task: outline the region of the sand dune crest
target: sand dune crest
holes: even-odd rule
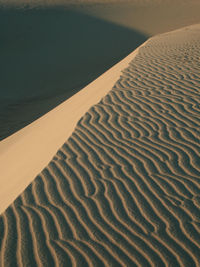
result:
[[[71,136],[57,153],[49,164],[28,187],[0,217],[1,237],[1,266],[161,266],[200,266],[200,141],[200,77],[199,73],[200,25],[196,25],[152,38],[143,46],[113,88],[98,104],[93,106],[80,120]]]

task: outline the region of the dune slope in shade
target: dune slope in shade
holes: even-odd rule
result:
[[[200,266],[200,115],[200,66],[199,62],[200,40],[200,24],[191,27],[165,34],[152,38],[142,48],[110,92],[98,104],[94,106],[82,117],[72,135],[57,153],[49,164],[5,212],[0,216],[1,238],[1,266],[8,266]]]
[[[19,9],[9,8],[4,9],[0,7],[0,42],[1,60],[0,71],[1,75],[0,82],[0,140],[16,132],[40,117],[79,91],[127,55],[146,40],[147,36],[135,30],[131,30],[90,16],[69,8],[54,7],[50,8]]]

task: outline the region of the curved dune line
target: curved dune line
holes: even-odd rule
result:
[[[38,208],[32,207],[23,207],[25,211],[26,209],[27,214],[30,214],[30,219],[32,222],[32,233],[34,236],[35,246],[37,250],[38,261],[39,265],[44,266],[48,265],[48,260],[50,261],[52,265],[56,265],[57,261],[57,257],[55,257],[55,254],[50,244],[46,227],[46,224],[41,212],[38,211]]]
[[[33,209],[40,215],[41,221],[45,226],[46,231],[45,235],[47,240],[55,239],[59,239],[61,235],[61,232],[58,226],[57,219],[54,213],[51,212],[51,210],[48,205],[48,200],[44,198],[46,198],[47,197],[45,193],[44,185],[41,185],[41,183],[37,183],[37,184],[37,186],[36,188],[36,184],[35,183],[33,191],[35,196],[37,209],[36,210],[34,206],[26,206],[27,208],[31,208]],[[40,194],[41,193],[37,192],[37,188],[38,187],[42,188],[44,193],[42,196],[41,200],[40,198]]]
[[[56,241],[56,244],[64,250],[70,257],[71,260],[72,258],[72,266],[89,266],[87,261],[87,257],[85,257],[85,255],[74,247],[70,242],[59,240],[60,241]]]
[[[145,255],[140,247],[140,242],[138,242],[138,246],[135,246],[133,242],[132,241],[132,233],[124,222],[123,219],[123,214],[121,214],[118,212],[119,206],[118,208],[112,205],[113,204],[112,199],[116,199],[114,200],[119,203],[119,200],[112,195],[112,197],[107,194],[108,190],[109,190],[110,186],[108,186],[108,182],[106,181],[104,181],[105,187],[107,188],[105,194],[105,201],[108,212],[113,216],[108,216],[110,217],[109,220],[113,222],[112,224],[113,226],[116,225],[117,229],[120,230],[121,234],[123,234],[123,237],[127,236],[126,240],[127,239],[130,242],[134,249],[131,250],[132,257],[134,257],[137,262],[137,264],[142,263],[147,266],[149,265]],[[133,236],[133,240],[137,240],[139,241],[141,240],[135,237],[137,236]],[[105,212],[104,211],[105,217],[107,217]],[[114,226],[113,228],[116,230],[116,229]],[[147,253],[148,257],[149,256],[148,254],[150,253]]]
[[[21,265],[23,264],[22,257],[20,256],[22,256],[20,252],[23,251],[23,244],[24,246],[23,241],[24,241],[22,236],[23,236],[22,228],[20,227],[23,227],[23,220],[20,224],[20,212],[16,210],[16,208],[14,204],[13,207],[13,212],[16,219],[16,223],[17,239],[17,246],[16,251],[17,259],[17,263],[18,261],[20,266]]]
[[[76,262],[74,258],[71,254],[70,252],[65,249],[60,245],[58,240],[51,240],[51,245],[54,249],[57,255],[57,261],[58,259],[57,266],[55,267],[66,266],[76,266]]]
[[[175,122],[177,125],[177,123],[181,126],[186,126],[186,123],[181,121],[180,119],[177,119],[169,113],[168,112],[170,111],[163,109],[160,113],[154,112],[156,111],[152,109],[152,102],[151,105],[144,105],[144,109],[146,113],[146,115],[144,112],[144,119],[145,117],[145,116],[156,117],[158,117],[162,119],[162,120],[166,122],[166,124],[171,124],[172,122],[172,126]],[[136,102],[138,106],[145,102],[146,101],[137,101],[137,98],[135,98],[135,102]],[[129,103],[131,104],[131,100]],[[194,126],[193,123],[192,126]]]
[[[188,149],[192,152],[188,154],[193,154],[194,156],[192,157],[194,158],[198,155],[194,155],[193,152],[188,146]],[[198,163],[195,167],[198,169]],[[184,143],[182,141],[181,143],[184,145]],[[197,154],[199,152],[198,150]],[[173,138],[176,139],[178,138]],[[186,145],[185,147],[187,148]],[[195,151],[195,146],[194,149]],[[180,140],[180,139],[179,138],[179,140]],[[193,144],[194,144],[194,143],[193,142]]]
[[[162,265],[162,261],[157,256],[154,251],[155,249],[155,244],[152,247],[152,243],[154,243],[155,243],[155,240],[152,242],[152,239],[149,243],[148,241],[146,242],[145,238],[147,237],[146,233],[140,233],[142,232],[135,227],[133,227],[133,221],[130,221],[130,224],[128,225],[129,229],[134,235],[133,237],[136,242],[137,239],[137,244],[140,248],[141,245],[141,250],[143,250],[143,252],[147,254],[150,259],[155,260],[152,262],[156,262],[155,261],[161,265]],[[162,254],[157,252],[162,259],[164,262],[165,260]],[[121,189],[121,192],[118,191],[119,196],[121,195],[122,191]],[[127,201],[125,202],[124,200],[124,203],[127,203]],[[140,238],[139,240],[137,237],[137,236]],[[141,238],[143,242],[145,243],[141,242]],[[113,184],[115,184],[114,181]],[[126,220],[128,219],[126,218],[125,218]],[[117,186],[116,189],[117,191]],[[130,234],[129,235],[130,237]]]
[[[121,142],[120,138],[115,139],[118,141],[115,141],[119,144],[118,145],[123,143],[123,146],[119,146],[124,148],[122,149],[126,149],[126,147],[129,149],[129,147],[127,146],[125,147],[124,144],[123,140],[124,141],[123,139]],[[131,155],[134,156],[133,154],[137,155],[138,157],[142,159],[143,158],[145,157],[144,154],[144,152],[142,156],[139,156],[142,154],[137,152],[139,151],[137,150],[134,151],[134,149],[133,149],[134,153]],[[113,137],[115,136],[112,136],[112,132],[110,131],[107,131],[107,133],[109,132],[110,135],[111,133],[111,138],[108,137],[109,139],[108,143],[112,138]],[[145,160],[144,164],[148,164],[148,161],[150,164],[150,161],[146,158],[146,162]],[[98,129],[100,129],[100,124],[98,124]],[[127,153],[127,157],[130,152],[127,151],[126,155]],[[101,131],[104,132],[105,134],[105,131]],[[113,140],[112,142],[114,142]],[[141,152],[143,152],[142,150]],[[151,167],[150,168],[151,170]]]
[[[131,180],[131,177],[130,178]]]
[[[55,185],[54,183],[54,187],[49,194],[56,196],[56,200],[54,197],[53,202],[54,203],[49,202],[50,206],[49,205],[49,210],[50,208],[55,215],[56,212],[56,218],[59,222],[60,231],[62,232],[61,237],[62,235],[62,239],[72,239],[77,236],[76,235],[75,224],[76,226],[75,220],[77,220],[73,211],[70,207],[66,202],[59,188],[59,185]],[[49,172],[47,177],[47,173],[44,177],[44,180],[46,180],[49,182],[50,179],[53,180]]]
[[[86,151],[86,148],[85,149]]]
[[[181,223],[180,224],[182,230],[185,234],[187,237],[187,233],[188,232],[184,231],[184,222],[182,225],[182,220],[183,222],[187,220],[187,219],[188,214],[183,214],[185,213],[181,214],[181,213],[179,214],[177,209],[176,209],[174,205],[171,205],[171,203],[166,201],[167,200],[161,201],[163,200],[159,197],[159,193],[158,195],[157,193],[157,196],[160,201],[165,207],[166,208],[168,208],[171,213],[174,217],[179,217],[178,218]],[[162,213],[164,209],[163,207],[162,207],[160,212]],[[154,187],[155,188],[154,190],[155,192],[156,186],[154,186]],[[159,192],[160,190],[158,189],[158,194]],[[192,239],[195,240],[195,237]],[[191,219],[192,218],[188,219],[191,220]],[[196,233],[197,235],[199,234],[197,233]],[[152,189],[153,190],[153,186]],[[184,218],[185,216],[186,218]],[[192,247],[191,245],[190,247]],[[177,215],[178,213],[178,216]]]
[[[121,167],[119,166],[121,166],[119,161],[119,163],[115,162],[112,163],[112,165],[117,166]],[[98,147],[93,141],[93,144],[91,140],[90,143],[91,141],[91,145],[92,143],[94,148],[95,145],[95,148],[97,151]],[[108,155],[108,153],[106,156],[106,153],[108,152],[104,151],[104,159],[106,157],[107,159]],[[129,191],[129,186],[126,187],[126,189],[130,192],[128,193],[132,193]],[[113,158],[112,154],[110,154],[110,159]],[[106,164],[106,163],[105,161],[104,165],[101,166],[107,165]],[[83,133],[82,134],[84,137]],[[85,137],[84,139],[86,139]],[[113,161],[113,159],[111,160]],[[118,170],[119,172],[119,169]],[[123,183],[123,180],[122,181]],[[142,228],[142,225],[141,226]]]
[[[118,190],[117,194],[118,193],[117,195],[114,189],[114,185],[112,190],[110,190],[110,195],[107,196],[108,201],[111,208],[115,217],[119,220],[121,224],[126,225],[125,220],[127,220],[126,216],[123,221],[124,213],[123,209],[121,210],[123,211],[119,212],[120,207],[115,205],[112,204],[114,204],[112,200],[113,199],[115,199],[115,202],[119,203],[119,199],[117,198],[120,198],[121,194]],[[137,237],[134,232],[132,232],[133,225],[132,227],[131,222],[128,226],[127,233],[129,237],[132,237],[133,234],[133,240],[137,241],[137,245],[140,252],[144,257],[146,253],[150,261],[152,256],[156,257],[152,253],[154,252],[148,248],[149,244],[144,242],[141,242],[141,240],[142,239],[138,238]],[[162,262],[158,257],[157,257],[156,261],[161,263]],[[108,184],[113,185],[115,184],[111,182]],[[108,191],[111,186],[110,186],[109,186],[107,191]],[[138,237],[142,236],[141,233]],[[147,263],[145,264],[144,262],[144,265],[147,265]],[[123,205],[119,205],[121,206],[123,207]],[[144,240],[143,238],[142,241],[145,241]],[[140,259],[140,263],[142,262]],[[152,265],[152,260],[151,263]],[[155,260],[155,258],[153,259]]]
[[[133,116],[137,118],[138,121],[148,119],[149,115],[150,114],[144,111],[143,114],[137,114],[138,112],[135,114],[133,114],[137,111],[136,110],[138,111],[138,106],[139,105],[135,106],[135,109],[132,114],[128,115],[131,117],[133,117]],[[131,110],[132,107],[133,109],[134,104],[133,106],[133,101],[129,101],[129,103],[125,102],[124,104],[123,100],[121,100],[121,105],[122,103],[125,107],[126,105],[126,110]],[[161,116],[156,116],[159,118],[164,120],[168,122],[170,122],[170,121],[164,117],[160,115]],[[124,96],[122,96],[121,99],[123,99]],[[140,129],[144,131],[144,129],[142,128]],[[172,125],[175,126],[174,122]],[[153,118],[155,117],[150,117]],[[172,123],[168,123],[170,124]]]
[[[59,227],[55,227],[50,226],[49,223],[53,221],[51,217],[50,219],[51,213],[47,207],[40,205],[39,201],[38,200],[39,196],[35,196],[36,201],[36,209],[33,205],[31,206],[27,206],[25,203],[24,207],[26,211],[29,210],[33,210],[39,215],[41,222],[44,226],[43,229],[46,231],[44,231],[46,238],[48,244],[47,245],[52,252],[51,254],[55,255],[54,251],[53,251],[50,243],[49,242],[49,241],[51,238],[56,239],[58,238],[57,232],[57,228],[59,231]],[[56,257],[54,255],[55,261],[56,266],[60,266],[57,263]],[[33,194],[35,195],[35,188],[33,188]],[[57,226],[55,219],[53,223],[54,224],[55,222],[56,226]],[[47,210],[48,212],[48,213],[46,212]],[[46,216],[44,215],[47,214]],[[32,216],[34,216],[33,214]],[[50,237],[49,235],[50,233]],[[53,233],[53,237],[52,235]]]
[[[21,214],[21,222],[20,220],[21,228],[21,239],[22,243],[21,246],[21,250],[18,252],[21,257],[21,260],[22,266],[28,264],[26,265],[36,266],[40,264],[39,255],[37,251],[37,244],[35,234],[32,227],[32,218],[30,214],[26,212],[26,210],[24,206],[19,208],[18,209],[19,214]]]
[[[137,146],[136,143],[138,143],[137,141],[141,142],[138,140],[140,140],[139,138],[131,139],[131,143],[130,141],[130,137],[129,139],[125,138],[123,138],[121,142],[126,143],[128,147],[129,146],[131,147],[129,148]],[[147,153],[149,153],[149,151],[147,150],[145,149],[149,146],[142,146],[144,147],[140,147],[140,151],[141,149],[145,154],[145,151],[148,151]],[[119,125],[115,127],[115,126],[116,125],[114,121],[113,129],[119,128]],[[157,156],[155,153],[154,157],[157,158]],[[158,149],[157,152],[156,150],[157,154],[159,154]],[[123,129],[122,126],[121,129]],[[149,133],[148,135],[150,135]]]
[[[115,231],[118,231],[117,227],[116,229],[115,227]],[[126,237],[125,238],[126,240]]]
[[[197,153],[199,153],[200,151],[200,147],[199,147],[195,144],[199,142],[199,141],[192,132],[193,129],[189,128],[179,128],[178,130],[180,131],[183,137],[193,148],[196,152]]]
[[[77,241],[75,242],[67,241],[67,242],[64,240],[59,241],[65,246],[72,248],[71,249],[71,250],[75,250],[77,254],[78,252],[80,256],[81,254],[81,258],[88,264],[85,266],[90,266],[94,265],[93,266],[97,263],[99,263],[98,258],[95,258],[94,255],[95,255],[93,252],[91,256],[90,253],[91,251],[87,249],[87,253],[84,253],[85,248],[81,246],[80,245],[80,240],[78,243]],[[83,263],[82,263],[78,265],[76,266],[83,265]],[[78,260],[80,257],[79,255]]]
[[[75,158],[69,162],[68,163],[74,171],[76,176],[80,178],[81,180],[80,182],[83,187],[84,195],[89,196],[90,196],[95,193],[96,188],[95,184],[91,178],[92,173],[91,168],[92,168],[92,164],[91,163],[88,167],[89,161],[88,163],[87,155],[85,152],[80,154],[78,148],[76,148],[76,145],[72,144],[70,147],[71,149],[77,157],[73,157]],[[81,177],[84,177],[84,179],[81,179]],[[87,166],[87,168],[84,167]],[[79,153],[79,157],[78,155]]]
[[[56,183],[48,172],[45,172],[45,176],[41,174],[42,179],[44,182],[45,192],[48,199],[46,203],[41,204],[42,207],[46,208],[54,219],[55,222],[57,226],[57,230],[61,239],[66,239],[64,238],[72,239],[75,234],[74,235],[74,230],[71,226],[69,220],[70,219],[66,216],[66,212],[62,207],[64,202],[61,195],[59,194],[59,190],[57,185]],[[51,187],[50,189],[50,185],[51,183]]]
[[[120,154],[118,154],[118,158],[119,158],[119,164],[121,161],[125,161],[126,162],[124,158],[122,158],[121,156],[119,156]],[[112,146],[109,146],[107,148],[110,148],[109,150],[114,151],[112,150]],[[133,161],[131,156],[130,157],[128,157],[131,161]],[[113,154],[113,156],[117,155],[116,153],[115,154]],[[127,154],[124,155],[128,156]],[[108,145],[111,145],[108,143]],[[136,157],[135,160],[137,160]],[[96,138],[96,137],[95,137]],[[111,154],[112,155],[112,154]]]
[[[184,149],[185,153],[187,153],[190,157],[189,162],[190,160],[190,165],[192,166],[195,171],[197,176],[200,175],[199,168],[200,170],[200,159],[197,157],[199,157],[200,149],[199,151],[200,146],[195,146],[195,144],[191,142],[186,142],[182,137],[178,130],[179,129],[171,129],[171,132],[174,138],[177,142],[180,142],[180,144]],[[191,148],[192,146],[192,150]]]
[[[198,61],[200,34],[193,34],[193,26],[186,31],[184,29],[152,38],[140,50],[113,88],[98,104],[93,106],[79,121],[72,135],[60,149],[49,164],[7,210],[2,214],[0,224],[2,235],[1,240],[1,266],[21,265],[38,266],[110,266],[192,266],[200,266],[200,121],[199,117],[200,97],[200,78]]]
[[[93,243],[93,244],[83,241],[76,241],[76,245],[79,246],[82,251],[86,254],[88,254],[88,257],[92,259],[92,263],[93,265],[97,264],[98,266],[102,266],[107,263],[108,265],[108,263],[107,259],[100,254],[98,249],[96,249],[96,244]],[[99,249],[99,246],[98,247]]]
[[[3,267],[8,265],[11,264],[16,264],[17,260],[17,254],[16,256],[17,246],[17,234],[16,223],[16,219],[12,210],[12,207],[9,207],[3,215],[5,228],[4,233],[4,237],[3,244],[1,252],[2,258],[2,263]]]
[[[162,146],[167,148],[170,153],[175,155],[176,153],[179,154],[175,157],[178,159],[179,157],[183,159],[184,161],[184,158],[185,154],[187,158],[189,158],[186,153],[182,150],[182,146],[179,146],[179,148],[173,151],[171,148],[173,148],[174,142],[176,145],[176,142],[170,141],[170,140],[168,136],[166,136],[167,132],[167,128],[163,127],[161,127],[159,133],[159,139],[156,139],[157,144],[161,145]],[[183,170],[181,170],[181,166],[179,165],[177,165],[178,168],[174,168],[176,167],[174,166],[171,168],[175,170],[173,171],[178,171],[178,169],[179,167],[180,174],[183,174]],[[174,161],[171,161],[167,163],[171,163],[170,164]],[[162,123],[160,120],[160,124],[162,125]],[[169,130],[170,132],[170,128],[174,128],[172,127],[170,127]],[[160,139],[161,141],[158,140]],[[184,172],[185,174],[185,169]],[[178,172],[177,174],[179,174]],[[166,131],[163,131],[164,130]]]
[[[177,180],[170,177],[170,179],[167,179],[167,183],[164,178],[164,177],[159,176],[158,174],[151,175],[151,177],[153,180],[155,175],[156,181],[162,189],[163,193],[164,194],[169,197],[177,198],[180,202],[185,198],[191,199],[192,197],[192,195],[188,189],[186,188],[184,183],[181,183],[177,178]]]
[[[76,207],[78,203],[77,199],[69,189],[67,184],[63,181],[62,176],[64,179],[64,177],[60,169],[55,168],[55,164],[53,170],[51,170],[51,172],[53,171],[52,176],[60,176],[58,180],[59,185],[57,185],[57,188],[59,188],[59,193],[61,197],[62,200],[61,207],[68,218],[70,227],[73,233],[74,238],[78,239],[82,237],[83,236],[88,236],[87,230],[87,225],[83,224],[83,221],[80,219],[79,214],[76,210]],[[74,207],[72,204],[74,200]],[[65,190],[65,194],[64,192],[63,190]]]
[[[82,250],[85,255],[88,255],[88,257],[91,261],[91,265],[95,265],[96,264],[100,266],[103,266],[105,261],[105,259],[101,256],[103,255],[99,254],[98,250],[95,250],[93,246],[89,243],[87,243],[83,241],[77,241],[76,244],[76,246],[80,248],[80,250]]]
[[[194,122],[195,119],[198,124],[200,121],[198,118],[199,117],[192,117],[190,116],[190,119],[186,118],[189,116],[187,115],[191,115],[193,114],[188,111],[184,110],[184,104],[188,104],[187,103],[177,104],[178,103],[174,104],[173,102],[173,98],[172,101],[170,98],[171,105],[162,103],[160,103],[160,108],[156,102],[155,105],[155,109],[153,110],[154,114],[159,116],[161,112],[165,116],[170,110],[171,108],[171,112],[174,114],[172,115],[177,117],[177,119],[178,119],[185,123],[187,122],[188,126],[189,127],[195,126],[199,125]],[[152,100],[151,96],[145,97],[144,95],[143,97],[139,96],[134,96],[134,101],[136,101],[142,103],[147,103],[148,107],[149,108],[153,109],[154,107],[154,103]],[[183,115],[185,112],[187,116],[183,116]],[[132,97],[133,96],[130,96],[130,101]],[[179,107],[180,111],[178,109]],[[167,98],[169,98],[168,96]],[[128,98],[128,95],[127,96]]]
[[[37,211],[42,219],[41,219],[44,225],[45,225],[47,240],[51,240],[60,239],[61,237],[61,231],[59,231],[60,226],[56,220],[56,218],[53,213],[53,216],[52,213],[48,207],[42,205],[38,206],[37,204]],[[25,206],[28,208],[31,208],[27,206]]]

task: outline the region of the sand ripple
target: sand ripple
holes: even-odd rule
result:
[[[148,43],[140,49],[138,56],[132,61],[112,90],[101,102],[91,108],[81,119],[72,135],[49,164],[5,212],[0,216],[0,230],[1,260],[2,266],[134,266],[200,266],[200,70],[200,32],[198,27],[188,29],[166,34],[150,39]]]

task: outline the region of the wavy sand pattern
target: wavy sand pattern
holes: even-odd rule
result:
[[[49,164],[30,185],[0,217],[1,237],[1,266],[133,266],[200,266],[200,100],[200,25],[161,35],[150,39],[146,45],[139,50],[139,54],[130,64],[112,90],[101,102],[94,106],[82,117],[72,135],[58,152]]]

